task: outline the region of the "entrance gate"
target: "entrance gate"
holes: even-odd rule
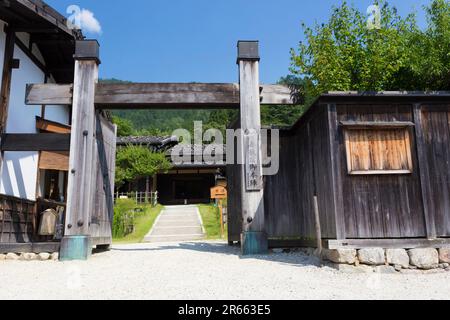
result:
[[[260,134],[261,124],[260,105],[284,105],[293,103],[290,90],[281,85],[259,85],[259,47],[257,41],[238,41],[239,84],[177,83],[111,84],[101,84],[97,83],[100,60],[98,42],[94,40],[77,41],[75,57],[75,76],[73,85],[33,84],[27,86],[26,103],[30,105],[72,105],[72,132],[70,140],[70,148],[68,198],[64,238],[61,245],[61,259],[66,260],[88,258],[91,248],[92,230],[91,226],[95,203],[92,196],[99,179],[94,175],[97,151],[95,151],[96,123],[96,113],[103,109],[143,109],[162,108],[169,109],[184,108],[189,109],[240,108],[240,128],[243,134],[239,138],[237,158],[245,161],[239,167],[240,176],[235,187],[239,189],[240,194],[238,206],[242,209],[242,228],[241,245],[243,254],[260,254],[268,251],[267,235],[264,226],[264,213],[261,138]],[[97,245],[110,245],[112,233],[105,228],[95,236],[100,240]],[[104,161],[103,178],[109,172],[109,181],[114,181],[114,161],[99,160]],[[106,203],[112,203],[112,193],[105,191],[105,196],[110,198]],[[61,140],[61,136],[52,138]],[[112,208],[107,208],[111,214]]]

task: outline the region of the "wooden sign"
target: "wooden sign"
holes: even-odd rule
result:
[[[244,144],[246,152],[245,155],[245,171],[246,191],[258,191],[262,190],[263,186],[262,172],[262,168],[260,164],[259,143],[259,134],[253,131],[251,131],[244,136]]]
[[[221,186],[217,186],[212,188],[211,189],[211,199],[226,199],[227,197],[227,192],[226,188],[225,188]]]

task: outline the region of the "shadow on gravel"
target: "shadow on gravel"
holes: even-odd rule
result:
[[[133,247],[127,248],[115,247],[110,250],[115,251],[129,252],[150,251],[175,250],[190,250],[198,252],[213,253],[224,255],[231,255],[239,257],[242,260],[250,260],[252,259],[263,260],[285,264],[301,266],[315,266],[320,267],[320,262],[318,258],[313,256],[308,255],[299,251],[292,250],[291,252],[281,253],[271,253],[264,255],[241,256],[240,247],[236,246],[230,246],[225,243],[197,242],[184,242],[186,243],[168,244],[163,244],[159,245],[155,243],[153,247]]]

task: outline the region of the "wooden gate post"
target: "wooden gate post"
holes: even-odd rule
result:
[[[65,227],[65,235],[61,243],[60,260],[86,260],[92,252],[92,245],[89,232],[90,220],[93,208],[93,199],[92,194],[94,193],[92,179],[96,179],[94,158],[95,134],[95,107],[94,103],[96,82],[98,82],[99,46],[97,40],[84,40],[76,42],[75,59],[75,71],[73,92],[72,123],[69,166],[69,174],[67,194],[67,203]]]
[[[241,169],[242,217],[243,218],[241,240],[242,255],[260,254],[264,254],[268,252],[268,239],[265,229],[263,183],[261,139],[260,87],[259,80],[259,45],[257,41],[238,41],[238,56],[240,91],[240,100],[241,140],[238,158],[242,161]]]

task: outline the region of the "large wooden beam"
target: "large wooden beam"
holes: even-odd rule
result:
[[[207,109],[212,108],[239,108],[240,102],[240,88],[238,84],[190,83],[140,83],[138,84],[97,84],[96,88],[95,103],[97,108],[110,109],[141,109],[162,108],[166,109],[191,108]],[[27,86],[26,99],[26,105],[68,105],[72,103],[73,85],[37,84],[31,84]],[[290,89],[281,85],[261,85],[260,104],[275,105],[288,105],[294,103]]]
[[[34,84],[26,86],[26,94],[25,103],[28,105],[72,105],[73,97],[73,85],[47,84]]]
[[[3,152],[7,151],[11,152],[44,151],[70,151],[70,134],[41,133],[38,134],[3,134],[2,137],[0,147],[1,151]]]
[[[441,248],[450,246],[450,238],[437,238],[433,239],[417,238],[398,238],[396,239],[357,239],[335,240],[325,240],[327,249],[351,249],[374,248],[383,248],[387,249],[394,248],[392,249],[401,248],[409,249],[420,248]]]
[[[255,254],[263,254],[268,252],[268,238],[265,229],[263,177],[262,160],[261,119],[259,92],[259,51],[258,42],[240,41],[238,44],[238,58],[240,81],[240,119],[241,129],[238,159],[244,160],[240,168],[241,182],[240,186],[242,197],[242,217],[243,219],[241,240],[242,254],[246,255]]]
[[[90,256],[92,249],[89,231],[90,218],[93,208],[93,197],[94,193],[92,179],[94,179],[94,164],[95,115],[94,99],[95,95],[95,85],[98,80],[99,46],[96,41],[78,41],[76,47],[75,60],[75,70],[73,96],[71,147],[69,161],[69,174],[67,194],[67,205],[65,235],[61,243],[61,260],[85,260]]]
[[[121,108],[128,106],[146,107],[159,106],[185,107],[198,105],[206,107],[231,107],[239,103],[239,87],[234,84],[208,84],[194,83],[190,84],[162,83],[155,83],[151,84],[99,84],[96,96],[96,105],[108,108]]]

